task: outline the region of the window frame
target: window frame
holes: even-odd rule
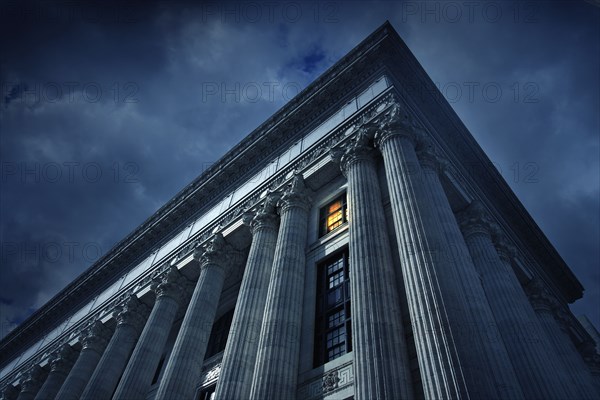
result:
[[[337,196],[332,200],[328,202],[319,208],[319,221],[318,237],[320,238],[343,227],[348,221],[348,212],[347,193],[343,192]],[[333,228],[330,228],[331,225],[328,222],[328,220],[331,216],[341,211],[341,222]],[[332,212],[329,212],[328,209],[337,202],[341,202],[341,207]],[[339,221],[335,221],[334,224],[338,222]]]
[[[316,368],[352,351],[351,305],[349,269],[350,268],[348,247],[346,247],[329,256],[318,263],[316,268],[317,276],[315,311],[313,368]],[[336,276],[341,272],[345,275],[340,282]],[[340,269],[335,267],[336,262],[341,262]],[[343,335],[341,341],[339,335]],[[335,336],[336,331],[340,334]]]

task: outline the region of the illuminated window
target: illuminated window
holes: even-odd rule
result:
[[[315,342],[314,365],[316,367],[341,356],[351,351],[351,334],[349,274],[348,253],[345,251],[330,258],[318,266],[317,298],[315,328]]]
[[[320,210],[320,229],[319,236],[322,236],[338,228],[348,221],[348,210],[346,200],[346,195],[344,194],[328,204]]]

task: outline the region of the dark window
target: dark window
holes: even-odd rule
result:
[[[341,356],[351,351],[351,321],[350,298],[348,252],[344,251],[333,256],[317,266],[317,295],[315,329],[315,342],[314,365],[316,367]]]
[[[219,318],[213,325],[210,336],[205,357],[205,359],[211,357],[220,352],[224,350],[231,325],[234,310],[232,309]]]
[[[215,397],[216,385],[212,385],[212,386],[202,389],[199,393],[198,400],[213,400]]]
[[[320,209],[319,234],[320,237],[338,228],[347,222],[348,212],[346,198],[346,194],[344,194]]]

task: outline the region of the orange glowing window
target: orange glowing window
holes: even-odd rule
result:
[[[344,194],[325,206],[320,211],[320,237],[336,229],[346,223],[348,214],[346,199],[345,193]]]

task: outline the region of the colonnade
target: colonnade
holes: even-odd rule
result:
[[[395,103],[381,117],[360,127],[352,139],[332,153],[348,183],[350,276],[355,399],[411,399],[413,392],[403,321],[410,319],[425,399],[597,399],[598,369],[591,371],[586,364],[597,364],[581,357],[568,335],[568,317],[538,278],[526,293],[510,265],[516,252],[480,202],[475,200],[462,213],[454,214],[439,175],[447,164],[424,133],[416,130],[409,114]],[[197,254],[198,280],[192,283],[173,266],[154,285],[155,301],[149,309],[132,294],[115,313],[116,328],[112,331],[97,320],[83,333],[80,353],[66,345],[53,355],[49,373],[36,365],[28,372],[20,387],[4,397],[24,399],[145,399],[178,312],[186,312],[157,390],[155,399],[192,399],[198,384],[213,322],[230,263],[229,246],[219,232],[215,234],[207,247]],[[246,222],[251,228],[252,240],[224,354],[216,394],[216,399],[294,399],[297,391],[306,260],[305,255],[312,199],[301,174],[294,174],[288,187],[279,194],[271,193]],[[377,167],[381,157],[390,198],[396,247],[388,234]],[[401,314],[397,273],[402,276],[409,315]],[[394,247],[399,250],[400,266],[396,271],[392,261]]]

